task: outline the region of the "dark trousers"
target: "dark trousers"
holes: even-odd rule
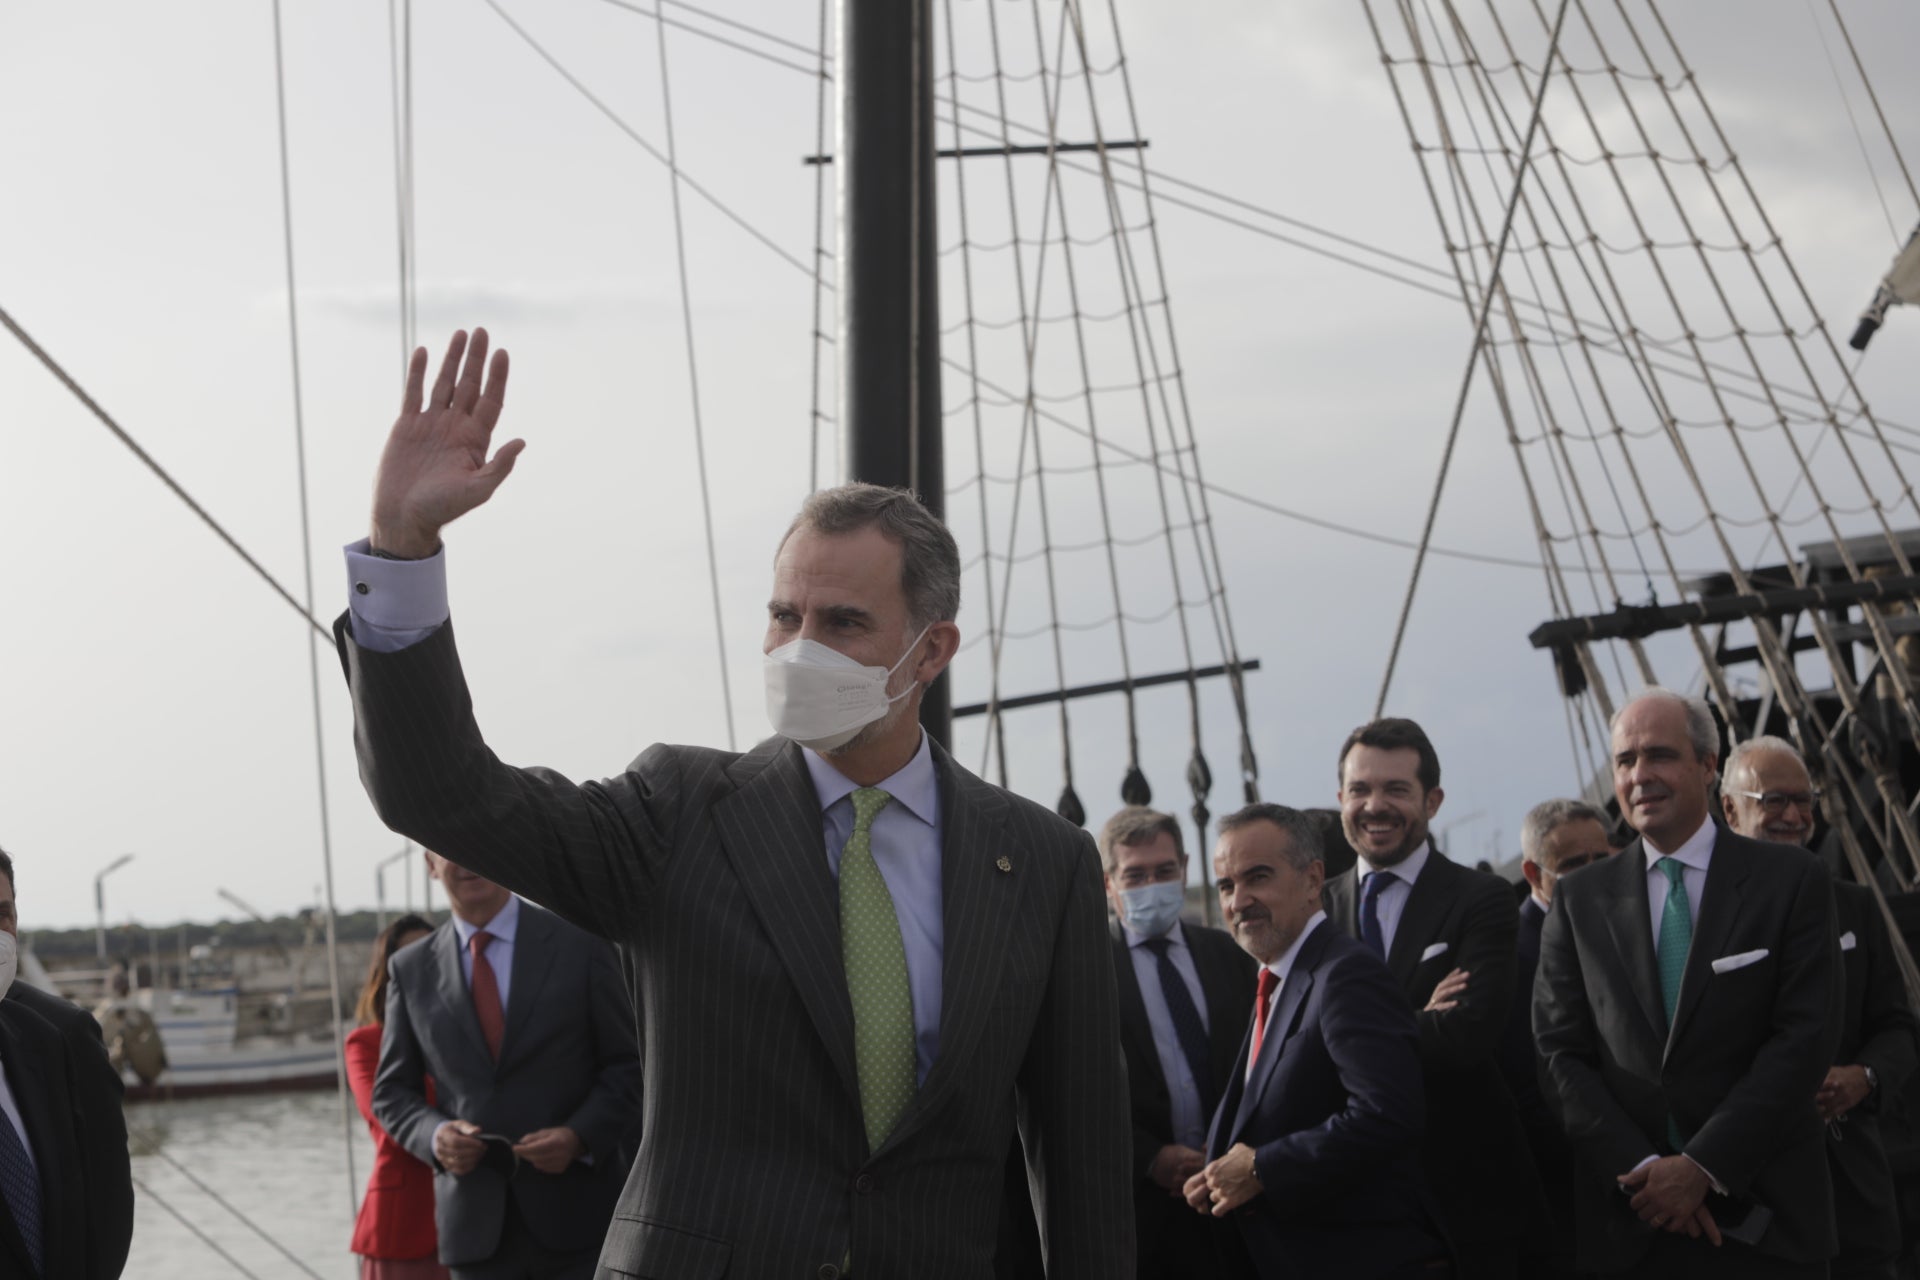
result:
[[[1518,1248],[1512,1240],[1459,1243],[1454,1247],[1455,1273],[1461,1280],[1515,1280],[1518,1275]]]
[[[1634,1266],[1602,1280],[1828,1280],[1828,1263],[1795,1263],[1761,1254],[1746,1246],[1729,1241],[1717,1249],[1705,1240],[1679,1236],[1671,1236],[1656,1240],[1652,1249]]]
[[[599,1253],[599,1245],[577,1250],[557,1251],[546,1248],[533,1237],[513,1197],[508,1195],[499,1244],[492,1256],[484,1261],[451,1267],[452,1280],[592,1280]]]

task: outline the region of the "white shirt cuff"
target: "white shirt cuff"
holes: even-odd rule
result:
[[[361,647],[378,652],[395,652],[425,639],[449,619],[444,546],[425,560],[389,560],[369,554],[369,540],[364,538],[344,548],[349,587],[349,607],[353,637]]]
[[[1708,1177],[1711,1186],[1714,1191],[1724,1196],[1730,1194],[1721,1182],[1704,1165],[1682,1151],[1681,1155],[1692,1163],[1704,1174]],[[1648,1156],[1634,1166],[1628,1173],[1637,1172],[1661,1158],[1657,1153]]]

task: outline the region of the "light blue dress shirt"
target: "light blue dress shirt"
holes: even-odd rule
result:
[[[484,929],[491,937],[484,951],[494,972],[503,1015],[508,1007],[511,981],[515,934],[520,913],[520,900],[511,894],[506,903],[486,925],[474,925],[456,915],[451,918],[460,943],[462,971],[470,992],[472,987],[473,967],[471,940],[474,935]]]
[[[893,900],[905,950],[915,1026],[917,1079],[922,1085],[939,1051],[943,962],[942,820],[939,812],[938,783],[928,739],[923,733],[917,753],[900,771],[878,784],[894,798],[873,822],[872,845],[875,861]],[[345,547],[352,634],[357,644],[375,652],[394,652],[426,639],[449,619],[445,548],[423,561],[394,561],[369,555],[367,539]],[[852,783],[815,752],[803,752],[822,811],[823,834],[830,868],[837,880],[840,853],[853,829]],[[496,959],[501,944],[496,941],[487,950],[500,984],[504,1009],[509,966]],[[471,959],[463,948],[463,968],[471,981]],[[463,945],[472,929],[461,934]]]
[[[1146,1010],[1159,1062],[1169,1089],[1173,1140],[1180,1145],[1204,1151],[1209,1117],[1204,1111],[1201,1097],[1177,1033],[1160,979],[1157,958],[1145,944],[1149,938],[1128,927],[1122,923],[1134,972]],[[1204,1028],[1211,1031],[1207,1002],[1181,924],[1177,922],[1166,936],[1170,943],[1166,954],[1189,992]]]

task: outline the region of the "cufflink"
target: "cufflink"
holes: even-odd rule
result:
[[[1012,865],[1010,859],[1006,856],[1002,854],[997,860],[995,865],[1000,872],[1005,873],[1010,873],[1012,869]]]

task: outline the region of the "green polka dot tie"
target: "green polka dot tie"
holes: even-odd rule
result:
[[[1692,933],[1690,901],[1683,877],[1685,866],[1675,858],[1666,857],[1657,864],[1669,881],[1659,933],[1658,950],[1658,968],[1667,1023],[1670,1029],[1678,1005]],[[1684,1136],[1671,1114],[1667,1123],[1668,1138],[1676,1153],[1685,1147]]]
[[[851,793],[856,822],[840,858],[839,879],[843,962],[854,1014],[856,1059],[861,1102],[870,1151],[880,1147],[911,1100],[916,1088],[916,1062],[912,1002],[904,946],[893,901],[874,859],[871,844],[871,823],[893,797],[879,788],[860,788]]]

